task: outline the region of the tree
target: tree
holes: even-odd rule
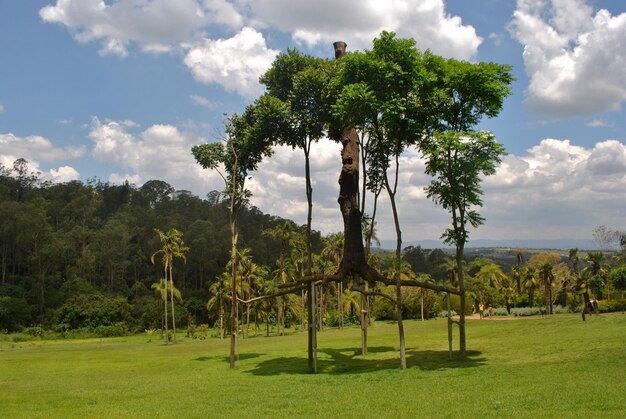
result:
[[[302,150],[304,155],[307,208],[307,219],[306,238],[307,254],[306,275],[312,275],[311,231],[313,196],[310,168],[311,145],[324,136],[329,119],[330,111],[329,101],[332,96],[329,91],[332,64],[329,61],[302,54],[295,50],[288,50],[287,54],[280,54],[273,63],[271,68],[259,79],[265,85],[276,109],[276,114],[285,117],[272,133],[277,138],[278,143]],[[309,372],[317,372],[316,359],[315,315],[314,311],[315,289],[311,283],[308,291],[309,321]]]
[[[154,257],[162,254],[162,261],[164,268],[164,272],[167,283],[167,287],[170,292],[170,298],[172,318],[173,338],[177,344],[176,331],[174,300],[173,264],[174,258],[180,258],[186,261],[186,254],[189,249],[184,243],[182,239],[182,232],[175,229],[171,229],[166,233],[157,228],[155,231],[158,235],[160,239],[162,247],[151,255],[151,260],[154,265]],[[165,314],[167,317],[167,308]]]
[[[626,266],[622,266],[614,269],[610,273],[610,278],[613,285],[617,290],[621,291],[621,298],[624,299],[624,292],[626,289]]]
[[[544,299],[546,312],[553,315],[553,290],[554,282],[556,278],[555,273],[555,267],[561,262],[561,257],[558,253],[552,252],[546,252],[544,253],[538,253],[532,256],[529,261],[528,264],[536,268],[536,273],[541,282],[544,286]]]
[[[496,289],[504,301],[507,311],[510,314],[511,307],[515,299],[516,293],[511,280],[502,270],[500,266],[494,263],[482,266],[476,277],[488,283],[492,287]]]
[[[284,223],[278,225],[271,229],[264,230],[263,234],[278,240],[280,241],[279,266],[279,273],[280,283],[283,284],[286,282],[285,267],[285,256],[289,246],[292,235],[293,235],[294,227],[292,222],[285,221]],[[284,301],[281,301],[280,304],[278,316],[278,322],[283,328],[283,335],[284,333]]]
[[[494,136],[487,132],[465,132],[448,131],[444,133],[437,133],[422,143],[421,149],[426,159],[426,173],[435,177],[426,189],[427,196],[439,204],[452,215],[452,228],[448,228],[442,236],[445,243],[454,244],[459,286],[461,293],[460,321],[460,355],[465,358],[466,348],[465,325],[465,294],[464,274],[462,266],[465,245],[469,237],[468,224],[475,229],[486,221],[474,208],[482,205],[481,175],[486,176],[495,174],[496,167],[504,153],[504,147],[497,143]]]
[[[415,48],[415,41],[410,39],[397,39],[394,33],[384,32],[374,40],[373,50],[353,53],[343,58],[342,81],[343,89],[334,110],[345,126],[356,127],[368,141],[368,187],[375,195],[383,186],[389,198],[396,232],[396,298],[399,304],[401,296],[399,269],[402,245],[402,237],[396,201],[401,155],[408,146],[416,144],[427,130],[427,119],[430,114],[426,112],[423,99],[431,93],[426,82],[431,55],[419,53]],[[345,146],[351,142],[338,136],[344,145],[343,161],[351,161],[354,167],[347,170],[348,175],[357,179],[346,184],[358,191],[358,147],[351,150]],[[406,369],[405,341],[401,306],[397,306],[397,317],[400,341],[400,367]],[[350,261],[351,264],[360,263],[362,244],[357,242],[346,234],[346,249],[352,245],[351,253],[358,252],[358,259]],[[358,206],[340,197],[346,203],[345,208],[355,212],[354,218],[362,216]],[[358,272],[358,268],[347,266],[348,257],[342,263],[344,271]],[[362,240],[361,226],[353,223],[360,240]]]
[[[209,288],[209,290],[212,296],[207,303],[207,310],[211,311],[217,303],[218,308],[219,330],[220,339],[224,339],[224,312],[225,300],[229,298],[228,294],[229,288],[227,285],[227,280],[228,276],[227,272],[223,272]]]
[[[522,281],[524,289],[528,291],[528,303],[529,307],[533,307],[534,303],[534,294],[535,290],[539,287],[540,283],[537,277],[537,268],[532,265],[526,265],[523,271],[522,276]]]
[[[203,168],[217,171],[224,181],[225,185],[225,193],[229,199],[229,228],[231,235],[231,296],[232,300],[231,311],[230,367],[235,368],[235,359],[237,328],[236,322],[237,302],[237,292],[236,285],[237,271],[236,254],[238,235],[237,221],[240,210],[245,204],[250,194],[245,188],[245,181],[249,172],[255,170],[264,156],[271,155],[271,134],[279,129],[285,115],[275,113],[277,107],[271,98],[263,97],[247,108],[243,115],[233,115],[227,122],[225,144],[219,143],[213,143],[194,146],[191,151],[196,160]]]

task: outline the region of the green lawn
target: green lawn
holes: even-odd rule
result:
[[[578,315],[562,315],[546,318],[507,321],[471,320],[468,325],[469,357],[466,361],[448,360],[446,321],[406,321],[408,370],[398,370],[397,329],[393,323],[376,323],[370,330],[370,356],[360,357],[360,329],[327,330],[318,336],[320,373],[316,375],[307,374],[306,332],[280,337],[257,337],[239,341],[240,358],[235,370],[228,369],[228,340],[194,341],[181,336],[177,345],[165,346],[157,338],[148,344],[146,336],[76,341],[0,342],[0,417],[293,417],[494,417],[572,417],[626,417],[626,314],[592,316],[583,323]]]

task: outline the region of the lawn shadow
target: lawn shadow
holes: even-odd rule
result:
[[[342,349],[328,348],[318,348],[318,353],[330,356],[330,358],[318,358],[318,373],[325,374],[351,374],[366,373],[400,368],[398,355],[388,358],[374,358],[370,354],[393,353],[397,354],[397,349],[390,347],[382,346],[368,348],[369,356],[362,357],[360,348],[346,348]],[[466,360],[458,359],[458,353],[454,353],[450,361],[448,351],[429,351],[407,350],[407,369],[418,368],[424,371],[435,371],[454,368],[476,368],[484,365],[486,360],[479,351],[468,351]],[[285,374],[308,374],[308,359],[304,357],[280,357],[259,362],[254,368],[244,371],[254,375],[267,376]]]
[[[204,356],[193,359],[194,361],[198,361],[202,362],[214,360],[220,360],[223,362],[230,363],[230,356],[218,356],[212,357]],[[237,361],[250,359],[257,358],[266,354],[262,353],[243,353],[237,355],[236,359]]]

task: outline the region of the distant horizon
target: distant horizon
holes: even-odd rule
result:
[[[517,248],[539,250],[568,250],[573,248],[577,248],[582,251],[601,251],[620,252],[619,248],[607,249],[601,249],[599,245],[592,239],[504,239],[500,240],[496,239],[475,239],[468,242],[465,247],[466,249],[487,248]],[[424,249],[443,249],[452,248],[452,246],[445,245],[441,240],[425,239],[423,240],[411,240],[403,242],[402,247],[403,249],[409,246],[419,246]],[[381,240],[381,244],[380,249],[385,250],[395,249],[395,240]]]

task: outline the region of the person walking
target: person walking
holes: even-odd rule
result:
[[[493,314],[493,307],[490,303],[489,305],[488,312],[489,318],[491,321]]]

